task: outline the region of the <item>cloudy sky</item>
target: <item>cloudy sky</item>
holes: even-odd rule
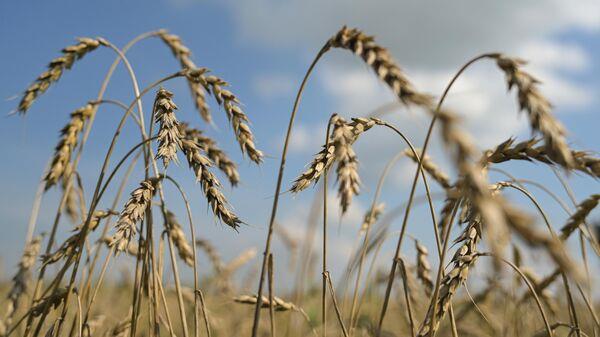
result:
[[[171,169],[191,196],[201,235],[222,244],[224,257],[230,258],[250,247],[263,247],[283,137],[296,90],[306,68],[323,43],[343,25],[361,28],[389,49],[419,89],[438,96],[451,76],[466,60],[482,52],[499,51],[530,60],[527,69],[543,81],[542,90],[553,102],[556,114],[569,129],[569,140],[574,147],[598,151],[600,144],[597,133],[600,117],[597,109],[600,89],[600,2],[595,0],[457,1],[425,1],[273,0],[239,1],[164,0],[158,1],[105,1],[96,3],[71,1],[35,2],[4,1],[0,5],[0,40],[3,46],[0,114],[8,113],[16,107],[19,95],[61,48],[80,36],[102,36],[120,46],[142,32],[163,28],[181,36],[193,52],[195,62],[229,81],[251,119],[258,145],[268,157],[260,168],[241,157],[223,113],[211,102],[216,120],[215,127],[205,126],[197,115],[184,82],[175,80],[164,85],[176,93],[175,100],[180,107],[179,117],[207,130],[240,163],[242,183],[238,189],[225,188],[227,196],[241,217],[249,224],[236,233],[214,222],[207,211],[205,201],[185,166]],[[34,104],[26,117],[3,117],[0,123],[0,146],[3,156],[0,196],[0,254],[6,270],[11,271],[22,246],[38,180],[56,142],[59,128],[67,121],[68,113],[96,96],[102,77],[115,56],[110,50],[100,50],[86,57]],[[284,181],[287,187],[321,145],[326,121],[333,111],[346,116],[365,115],[383,105],[393,108],[386,117],[420,145],[428,122],[421,111],[410,111],[393,105],[394,98],[365,65],[345,51],[333,51],[319,64],[302,101]],[[507,94],[502,75],[487,61],[473,66],[457,83],[446,102],[464,117],[465,125],[483,149],[512,136],[529,137],[525,117],[517,113],[514,95]],[[332,262],[340,264],[351,249],[359,222],[372,197],[375,183],[386,162],[405,146],[393,135],[381,129],[364,137],[357,145],[364,187],[349,214],[340,220],[334,206],[332,237]],[[158,40],[148,40],[134,47],[128,55],[142,86],[178,69],[169,51]],[[120,110],[103,106],[79,170],[90,193]],[[283,195],[278,221],[299,239],[303,237],[314,189],[297,196]],[[382,197],[390,209],[405,201],[414,166],[401,159],[391,174]],[[530,165],[510,166],[516,176],[535,179],[565,196],[550,171]],[[123,68],[118,70],[105,96],[129,102],[133,91]],[[432,237],[425,210],[419,208],[411,219],[409,231],[431,245]],[[38,233],[50,229],[58,194],[51,190],[44,199],[38,221]],[[598,189],[598,182],[569,177],[579,199]],[[117,152],[122,153],[139,140],[134,126],[128,127]],[[565,217],[553,202],[536,189],[535,194],[550,205],[548,211],[559,225]],[[449,170],[441,145],[431,153]],[[183,207],[174,201],[172,207],[185,220]],[[524,209],[529,207],[524,198],[513,197]],[[62,237],[71,225],[63,223]],[[152,101],[149,97],[145,103],[148,111]],[[171,190],[171,201],[178,196]],[[337,203],[332,193],[331,204]]]

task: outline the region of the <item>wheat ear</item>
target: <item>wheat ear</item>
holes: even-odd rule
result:
[[[163,177],[153,177],[141,182],[139,187],[132,192],[122,211],[119,219],[116,225],[116,232],[113,237],[111,245],[115,247],[117,251],[124,251],[130,243],[137,230],[136,226],[137,222],[141,221],[147,209],[150,205],[152,198],[155,194],[157,185],[162,178]]]
[[[174,34],[170,34],[165,30],[161,30],[158,34],[161,39],[171,50],[173,54],[180,63],[181,67],[185,69],[195,69],[197,68],[195,64],[191,59],[191,52],[189,48],[184,45],[180,37]],[[204,88],[199,84],[193,81],[188,80],[188,84],[190,88],[194,101],[195,105],[203,119],[208,123],[212,123],[212,117],[210,113],[209,107],[206,101],[206,96]]]
[[[561,228],[561,232],[560,236],[562,240],[566,240],[580,225],[584,223],[584,222],[587,217],[598,204],[600,201],[600,194],[593,194],[580,203],[577,207],[577,210],[570,216],[565,225]]]
[[[417,254],[416,259],[416,265],[417,277],[425,287],[425,292],[427,296],[431,296],[433,289],[433,280],[431,276],[431,266],[428,259],[428,252],[427,248],[415,239],[415,246]]]
[[[410,104],[420,106],[431,107],[432,105],[430,96],[420,93],[416,90],[393,59],[388,50],[377,44],[372,36],[367,35],[361,31],[355,28],[347,28],[345,25],[337,34],[330,39],[328,43],[330,47],[346,49],[361,57],[373,70],[379,78],[385,82],[401,100],[404,104]]]
[[[6,319],[4,323],[10,326],[12,319],[12,317],[18,306],[19,301],[22,295],[26,293],[29,286],[31,275],[31,270],[35,264],[38,255],[41,247],[42,236],[37,236],[27,243],[23,252],[23,254],[19,262],[17,271],[12,280],[12,285],[7,296],[8,299],[7,308],[5,315]]]
[[[172,99],[173,93],[163,88],[160,88],[156,95],[154,106],[155,111],[154,114],[156,123],[159,123],[158,138],[158,148],[156,156],[158,158],[162,158],[165,168],[171,160],[177,161],[177,150],[181,148],[181,135],[178,126],[179,123],[175,115],[176,106]]]
[[[449,176],[444,172],[443,172],[439,166],[435,164],[429,155],[422,156],[421,151],[417,149],[417,153],[422,161],[422,168],[439,184],[444,188],[447,189],[451,187],[450,180]],[[404,152],[405,155],[416,163],[418,163],[417,159],[414,154],[410,149],[406,149]]]
[[[182,139],[182,149],[187,159],[189,166],[193,170],[197,180],[201,185],[208,202],[211,207],[214,214],[217,218],[236,230],[242,222],[228,207],[227,201],[220,190],[221,185],[218,180],[210,170],[211,163],[209,159],[200,153],[200,150],[196,143],[190,140]]]
[[[65,47],[62,51],[62,56],[53,59],[48,65],[48,69],[39,76],[25,91],[17,109],[20,114],[25,114],[37,98],[47,90],[53,83],[58,81],[66,69],[70,69],[75,62],[83,57],[88,53],[94,50],[101,45],[108,46],[108,44],[103,38],[79,38],[77,44]]]
[[[55,152],[48,172],[44,178],[45,182],[45,189],[47,190],[56,184],[60,180],[65,177],[69,170],[71,157],[76,146],[77,146],[79,137],[84,125],[93,114],[95,109],[94,104],[89,103],[71,113],[69,121],[62,129],[60,140],[55,148]]]
[[[238,99],[231,91],[223,88],[229,84],[221,78],[211,75],[206,75],[207,69],[197,69],[194,71],[188,71],[185,76],[190,80],[203,86],[205,90],[213,95],[218,104],[222,106],[226,113],[234,132],[242,153],[246,155],[254,162],[258,164],[262,162],[263,153],[255,147],[254,136],[249,126],[249,120],[247,116],[240,107],[240,103]]]
[[[175,216],[173,212],[166,210],[166,227],[172,240],[174,245],[178,252],[179,257],[190,267],[194,265],[194,256],[193,249],[186,238],[183,230],[181,226]]]
[[[227,177],[232,186],[237,186],[240,180],[240,178],[236,163],[222,150],[218,147],[216,142],[212,139],[204,135],[202,131],[198,129],[192,128],[186,123],[180,123],[179,127],[180,131],[184,138],[193,141],[206,155]]]
[[[559,165],[555,162],[553,157],[549,156],[544,145],[538,145],[541,139],[533,138],[517,143],[514,138],[510,138],[497,146],[493,149],[485,151],[481,160],[484,165],[491,163],[500,163],[512,160],[538,161],[550,165]],[[580,172],[595,178],[600,178],[600,159],[585,151],[579,151],[571,150],[574,165],[574,169]]]
[[[522,70],[522,66],[526,63],[518,58],[513,58],[500,54],[496,56],[497,65],[505,73],[509,91],[512,87],[516,87],[518,100],[521,110],[525,110],[528,114],[531,127],[542,135],[544,139],[545,147],[549,157],[559,164],[568,169],[575,168],[572,154],[566,142],[565,137],[566,132],[562,124],[553,116],[551,111],[552,107],[548,100],[542,95],[538,88],[539,81],[528,73]]]

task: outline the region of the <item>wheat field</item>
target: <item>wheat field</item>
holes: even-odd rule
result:
[[[564,125],[553,115],[551,101],[540,92],[540,80],[528,72],[525,60],[500,53],[481,53],[459,66],[443,92],[431,94],[424,88],[416,88],[388,50],[373,37],[358,29],[343,27],[324,43],[299,83],[280,157],[279,173],[269,179],[276,182],[272,208],[257,211],[270,215],[263,247],[248,250],[226,262],[220,256],[228,248],[195,235],[200,229],[190,210],[199,203],[188,199],[186,189],[201,189],[214,220],[224,226],[210,228],[237,234],[242,247],[246,222],[227,199],[225,187],[242,183],[237,164],[204,130],[216,126],[212,115],[224,112],[229,124],[218,126],[229,131],[246,160],[260,166],[266,157],[259,148],[245,108],[224,78],[194,62],[192,54],[180,37],[162,29],[141,34],[121,48],[104,38],[81,38],[65,48],[23,92],[12,118],[36,118],[30,111],[45,92],[87,56],[102,48],[114,52],[115,60],[102,80],[99,93],[69,115],[42,177],[37,203],[47,191],[56,190],[60,197],[53,224],[31,224],[16,274],[0,286],[0,336],[116,336],[357,336],[578,336],[599,336],[600,328],[597,286],[600,230],[591,217],[600,200],[600,194],[574,195],[565,176],[578,175],[596,185],[600,174],[600,160],[592,149],[573,149]],[[427,115],[430,121],[423,144],[414,142],[384,114],[346,117],[333,113],[324,117],[322,146],[305,168],[285,166],[302,96],[320,60],[335,52],[349,52],[361,60],[403,106]],[[510,138],[486,150],[465,129],[460,111],[447,110],[444,101],[456,82],[474,63],[485,63],[504,75],[507,94],[516,97],[518,110],[527,120],[532,136],[525,139]],[[335,227],[328,223],[328,191],[336,188],[341,218],[362,189],[372,201],[356,236],[356,244],[341,279],[333,280],[328,252],[338,249],[327,242]],[[376,186],[363,186],[359,172],[360,153],[354,146],[365,134],[392,133],[403,150],[392,158],[379,158],[388,163]],[[99,174],[95,181],[82,181],[78,168],[96,118],[107,104],[121,108],[121,116],[103,157],[97,159]],[[159,39],[180,65],[180,70],[144,84],[139,83],[126,51],[151,39]],[[397,217],[402,225],[391,231],[389,213],[380,194],[393,165],[400,157],[416,163],[409,190],[397,192],[405,206]],[[302,193],[313,193],[317,206],[303,237],[287,232],[277,221],[279,199]],[[491,180],[488,173],[515,161],[530,163],[537,169],[556,173],[555,185],[543,188],[557,202],[542,205],[529,189],[530,183],[511,177],[509,165],[503,167],[506,180]],[[128,74],[134,94],[127,103],[105,97],[105,90],[119,66]],[[435,244],[429,247],[407,230],[416,203],[426,204],[430,220],[423,223]],[[275,270],[273,261],[280,258],[272,242],[281,242],[296,259],[293,270]],[[440,137],[454,172],[446,173],[430,149],[433,137]],[[177,99],[190,93],[200,118],[179,112]],[[137,130],[140,141],[130,149],[118,142],[123,132]],[[134,189],[126,191],[137,162],[143,162],[143,178]],[[568,221],[555,224],[544,209],[563,207]],[[384,241],[395,242],[393,258],[380,265]],[[529,204],[528,212],[505,196],[508,191],[523,195]],[[169,173],[188,170],[196,184],[180,181]],[[543,274],[529,264],[541,255],[546,267]],[[255,257],[261,263],[244,274],[238,272]],[[168,201],[163,188],[175,189],[180,197]],[[173,81],[185,81],[189,91],[177,92]],[[298,173],[294,181],[284,181],[284,169]],[[172,205],[182,205],[187,212],[175,215]],[[130,261],[129,268],[118,270],[118,260]],[[474,270],[485,276],[476,282],[469,277]],[[210,260],[210,267],[199,268],[199,258]],[[314,267],[321,271],[315,279],[307,270]],[[571,199],[560,198],[555,192],[565,190]],[[430,191],[434,187],[444,192],[440,199]],[[294,284],[276,284],[280,279],[294,279]],[[321,232],[319,243],[308,232]],[[59,239],[66,227],[70,234],[65,240]],[[427,191],[422,197],[416,193],[418,187]]]

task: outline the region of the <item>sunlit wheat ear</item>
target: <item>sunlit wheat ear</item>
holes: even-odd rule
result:
[[[243,154],[247,155],[252,161],[258,164],[262,162],[263,153],[255,147],[254,136],[248,124],[249,120],[247,116],[240,107],[240,103],[238,99],[231,91],[223,88],[229,85],[222,79],[212,75],[206,75],[207,69],[198,69],[186,72],[188,79],[203,86],[207,92],[212,93],[218,104],[222,106],[227,114],[230,123],[233,129],[238,143]]]
[[[185,236],[185,234],[181,226],[175,216],[171,211],[166,211],[166,227],[173,242],[178,252],[179,257],[189,266],[192,267],[194,264],[194,255],[193,250],[191,246]]]
[[[177,151],[181,146],[181,135],[178,127],[179,123],[175,115],[175,110],[178,108],[172,100],[173,93],[161,87],[157,93],[154,105],[155,113],[154,111],[155,122],[160,124],[158,135],[158,148],[156,158],[162,158],[165,168],[169,163],[172,160],[177,162]]]
[[[89,336],[93,336],[96,331],[101,328],[104,324],[106,319],[105,315],[100,314],[95,316],[88,320],[84,327],[85,331],[89,331],[89,335]]]
[[[180,63],[181,67],[185,69],[195,69],[197,68],[195,64],[191,59],[191,52],[189,48],[184,45],[180,37],[173,34],[169,34],[166,30],[162,30],[158,33],[161,39],[171,50],[173,54]],[[195,105],[201,116],[206,122],[211,123],[212,119],[208,105],[206,102],[205,91],[203,86],[193,81],[188,80],[188,84],[190,88],[194,101]]]
[[[71,113],[69,121],[62,129],[60,133],[61,134],[59,142],[55,148],[55,152],[48,172],[44,178],[45,182],[45,189],[47,190],[53,186],[68,173],[68,170],[73,152],[78,143],[79,137],[85,123],[87,122],[94,112],[94,105],[89,103]]]
[[[510,229],[515,232],[527,243],[533,247],[541,247],[547,252],[554,262],[565,274],[570,276],[579,281],[585,279],[583,272],[578,264],[576,264],[568,253],[565,246],[559,238],[549,234],[547,231],[538,230],[535,226],[532,226],[532,219],[513,207],[506,205],[505,211],[508,215]]]
[[[450,149],[452,157],[459,172],[460,178],[452,192],[455,198],[461,197],[468,203],[470,211],[481,217],[480,222],[485,224],[487,234],[486,238],[494,254],[501,257],[509,238],[509,229],[508,224],[510,220],[505,209],[507,205],[501,197],[493,197],[488,185],[487,178],[481,164],[477,163],[474,159],[477,152],[469,135],[457,128],[457,117],[449,111],[439,111],[437,115],[441,128],[442,138]]]
[[[207,157],[201,154],[198,146],[192,140],[182,139],[182,150],[186,156],[189,165],[196,177],[196,179],[200,184],[214,215],[220,220],[234,229],[237,229],[242,222],[228,207],[227,201],[220,190],[221,186],[218,180],[210,170],[211,162]]]
[[[163,177],[153,177],[141,182],[139,187],[132,192],[129,199],[123,209],[116,225],[116,232],[113,237],[111,245],[115,247],[117,251],[121,251],[125,250],[137,232],[136,224],[141,221],[147,209],[150,205],[152,198],[155,194],[157,185],[162,178]]]
[[[447,189],[451,187],[450,180],[449,176],[444,172],[443,172],[439,166],[435,164],[429,155],[421,156],[421,151],[417,149],[417,153],[422,161],[422,168],[439,184],[444,188]],[[414,154],[410,149],[406,149],[404,152],[405,155],[416,163],[418,163],[417,159]]]
[[[31,271],[35,263],[41,247],[42,236],[37,236],[27,243],[22,256],[19,262],[16,274],[13,276],[10,290],[7,295],[8,301],[5,316],[6,319],[4,323],[10,325],[13,315],[17,308],[21,297],[27,292],[31,276]]]
[[[462,284],[468,278],[469,269],[475,262],[477,250],[477,244],[481,236],[481,225],[479,217],[472,213],[469,218],[466,226],[455,242],[459,245],[451,261],[452,268],[444,277],[441,282],[439,296],[437,304],[437,309],[435,313],[431,312],[432,308],[431,306],[419,331],[418,336],[422,337],[431,336],[436,333],[442,319],[448,311],[454,295]],[[435,323],[431,330],[430,324],[434,314],[435,316]]]
[[[415,239],[415,246],[417,254],[416,257],[416,265],[417,277],[425,287],[425,292],[427,296],[431,296],[433,288],[433,281],[431,275],[431,266],[428,260],[428,252],[427,248]]]
[[[51,84],[59,80],[65,70],[70,69],[75,62],[83,57],[88,53],[94,50],[101,45],[107,45],[107,42],[101,38],[85,38],[78,38],[78,43],[67,47],[62,50],[62,56],[53,59],[48,65],[48,69],[39,76],[26,90],[21,100],[17,109],[20,114],[25,114],[35,100],[49,88]]]
[[[538,278],[533,271],[526,267],[521,269],[525,276],[529,279],[533,286],[535,291],[540,297],[548,306],[555,316],[558,311],[558,305],[551,292],[548,288],[560,275],[562,275],[560,268],[558,268],[552,273],[542,279]],[[531,292],[525,292],[520,299],[518,303],[522,303],[526,300],[531,296]]]
[[[56,251],[42,256],[42,261],[43,265],[48,265],[53,264],[64,258],[72,255],[77,252],[79,245],[79,241],[85,221],[73,229],[74,233],[63,242]],[[88,232],[94,231],[99,225],[100,221],[111,215],[118,215],[111,211],[98,210],[93,213],[88,228]]]
[[[561,239],[565,240],[584,222],[587,217],[596,207],[600,201],[600,194],[593,194],[580,203],[577,207],[576,212],[571,215],[567,221],[567,222],[561,229]]]
[[[232,282],[234,274],[237,271],[255,257],[257,252],[256,248],[252,247],[244,251],[221,268],[220,272],[217,276],[217,286],[220,292],[224,294],[230,294],[233,290],[234,283]]]
[[[497,64],[505,74],[509,90],[516,86],[518,101],[521,109],[527,112],[530,122],[532,128],[543,136],[547,154],[554,161],[564,167],[570,169],[575,167],[572,154],[566,142],[565,137],[566,132],[563,126],[552,114],[552,107],[548,100],[542,95],[538,88],[539,81],[529,74],[521,69],[525,62],[519,59],[513,58],[501,54],[496,56]]]
[[[378,45],[372,36],[368,36],[361,31],[357,29],[344,26],[336,35],[329,40],[329,46],[333,48],[340,48],[349,50],[360,57],[372,68],[379,78],[385,82],[402,101],[405,104],[409,104],[431,108],[432,106],[432,100],[430,96],[417,92],[416,90],[393,59],[388,50]]]
[[[550,310],[550,311],[555,317],[559,311],[559,306],[556,300],[553,296],[551,291],[545,287],[541,284],[546,280],[540,280],[533,270],[527,267],[524,267],[520,269],[522,272],[532,284],[536,292],[540,298],[546,305]],[[555,276],[551,275],[555,279],[558,274]],[[554,280],[552,279],[550,283]]]
[[[329,140],[329,146],[323,145],[323,149],[318,153],[309,165],[309,168],[300,175],[294,182],[289,191],[296,193],[300,192],[319,180],[325,169],[329,169],[331,165],[335,162],[338,151],[336,147],[336,142],[342,142],[351,144],[357,140],[358,136],[381,121],[374,118],[355,118],[349,123],[339,116],[335,116],[332,120],[333,130]],[[341,132],[335,128],[343,128]],[[336,135],[341,138],[334,138],[333,135]],[[342,139],[346,137],[349,139]]]
[[[71,221],[75,223],[79,220],[80,207],[80,203],[78,203],[79,193],[81,192],[78,186],[74,186],[73,187],[74,183],[69,190],[66,196],[64,208],[65,212]],[[64,192],[66,188],[68,180],[66,177],[70,175],[65,173],[65,178],[61,180],[62,182],[61,184]],[[73,165],[71,164],[68,166],[70,167]]]
[[[201,130],[192,128],[186,123],[180,123],[179,128],[180,132],[184,138],[193,141],[206,155],[227,177],[231,185],[236,187],[240,180],[240,178],[236,163],[231,160],[227,154],[217,146],[217,143],[212,139],[204,135]]]
[[[109,332],[106,336],[109,337],[122,337],[129,336],[129,332],[131,328],[131,320],[129,316],[116,324]]]
[[[213,266],[215,274],[221,274],[223,270],[224,266],[220,256],[216,248],[207,240],[201,239],[197,239],[195,244],[202,249],[203,249]]]
[[[370,227],[377,222],[379,218],[383,213],[385,209],[385,204],[383,203],[379,203],[373,207],[368,209],[363,218],[363,221],[360,228],[360,232],[364,232]]]
[[[360,179],[358,173],[358,160],[354,151],[351,145],[353,138],[352,129],[350,125],[340,118],[335,122],[332,136],[333,144],[335,148],[334,156],[338,163],[336,171],[338,187],[338,192],[342,213],[346,212],[352,200],[353,196],[358,194],[360,189]]]
[[[143,248],[145,243],[145,239],[140,239],[141,241],[141,245],[142,249],[140,249],[140,246],[137,241],[133,241],[128,244],[125,248],[125,249],[121,251],[134,258],[139,256],[143,256],[143,252],[144,252]],[[103,237],[98,240],[103,243],[108,247],[112,247],[114,241],[112,237],[108,236]]]
[[[274,296],[273,299],[274,311],[302,311],[299,307],[294,304],[290,302],[287,302],[278,297]],[[233,298],[236,303],[245,304],[256,305],[257,301],[257,295],[241,295]],[[269,298],[262,295],[261,308],[270,308],[270,303]]]
[[[536,161],[551,165],[559,165],[559,163],[555,162],[553,157],[549,156],[545,145],[539,145],[540,139],[534,138],[517,143],[514,138],[510,138],[493,149],[485,151],[481,161],[485,165],[492,163],[500,163],[512,160],[519,160]],[[600,178],[600,159],[595,157],[590,153],[583,151],[577,151],[571,150],[574,165],[573,169],[595,178]]]

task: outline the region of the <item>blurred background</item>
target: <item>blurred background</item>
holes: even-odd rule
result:
[[[457,1],[424,1],[272,0],[242,1],[163,0],[157,1],[37,1],[4,1],[0,3],[0,30],[2,77],[0,84],[0,114],[5,115],[16,108],[20,94],[45,68],[45,64],[79,36],[102,36],[120,47],[142,32],[164,28],[180,36],[193,53],[196,64],[229,81],[251,120],[259,148],[267,155],[260,168],[242,157],[223,112],[210,100],[215,126],[207,125],[198,117],[184,80],[170,81],[163,86],[175,93],[174,101],[179,105],[178,117],[208,132],[240,165],[241,185],[233,189],[223,180],[226,196],[246,224],[237,233],[213,220],[200,189],[184,163],[170,168],[191,197],[198,236],[216,242],[225,261],[254,246],[259,253],[263,250],[283,139],[295,93],[307,68],[319,48],[343,25],[360,28],[387,47],[419,89],[438,97],[455,71],[470,58],[484,52],[497,51],[529,60],[528,70],[543,82],[542,89],[555,106],[555,112],[569,131],[569,141],[574,148],[598,151],[600,72],[600,4],[597,0]],[[0,152],[3,156],[0,179],[0,253],[3,280],[12,274],[21,254],[36,188],[69,113],[95,97],[104,75],[115,56],[111,50],[101,48],[80,61],[34,104],[26,116],[0,117]],[[285,190],[323,144],[326,120],[333,111],[348,117],[366,115],[383,106],[387,113],[383,118],[398,126],[417,144],[421,144],[428,122],[425,113],[395,105],[393,96],[361,61],[345,51],[333,51],[320,63],[305,92],[293,136],[284,181]],[[530,136],[525,115],[519,114],[514,93],[508,93],[503,76],[493,64],[485,61],[474,65],[457,83],[446,102],[464,118],[465,126],[483,150],[512,136],[523,139]],[[387,161],[405,146],[397,137],[383,129],[368,133],[357,145],[363,188],[348,214],[340,219],[335,189],[331,189],[331,263],[334,276],[339,274],[355,242],[358,229],[373,196],[376,181]],[[79,168],[88,194],[92,192],[109,141],[122,112],[116,107],[102,106]],[[179,65],[159,39],[149,39],[135,46],[128,54],[142,87],[179,69]],[[276,222],[302,243],[316,187],[295,196],[284,193]],[[397,163],[384,188],[382,199],[391,211],[406,201],[415,166],[404,158]],[[552,172],[527,163],[511,164],[511,172],[521,178],[535,179],[568,199]],[[426,208],[419,207],[411,216],[408,231],[432,248],[434,241]],[[132,97],[131,83],[123,67],[118,68],[105,97],[130,102]],[[58,190],[52,190],[44,196],[36,232],[49,231],[58,201]],[[277,278],[286,279],[285,271],[293,267],[280,236],[275,243]],[[569,179],[579,200],[600,189],[598,182],[570,175]],[[134,123],[128,125],[116,151],[118,157],[140,140]],[[567,216],[546,194],[536,194],[559,227]],[[444,169],[451,172],[442,144],[437,141],[431,154]],[[167,200],[183,222],[186,215],[175,191],[169,189]],[[382,251],[381,265],[389,265],[395,243],[391,239]],[[531,209],[530,203],[516,194],[510,198],[524,209]],[[133,188],[143,176],[141,164],[127,191]],[[66,220],[60,231],[60,238],[65,238],[72,226]],[[143,101],[147,112],[151,109],[151,94]],[[392,229],[400,227],[400,219],[395,219]],[[258,257],[250,265],[259,264]]]

